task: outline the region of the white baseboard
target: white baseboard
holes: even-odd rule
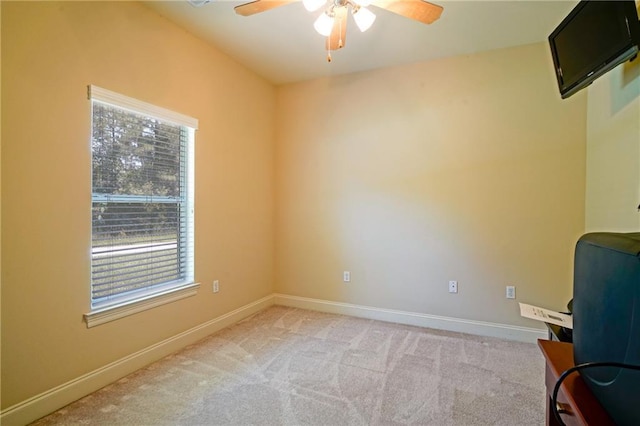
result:
[[[70,381],[19,403],[4,410],[0,413],[0,422],[3,426],[24,425],[34,421],[115,381],[166,356],[200,340],[217,331],[229,326],[274,304],[274,296],[270,295],[160,342]]]
[[[437,329],[506,339],[518,341],[535,343],[539,338],[546,339],[548,335],[546,330],[487,322],[447,317],[411,312],[394,310],[358,305],[280,294],[274,294],[275,304],[286,306],[371,319]]]
[[[546,338],[547,334],[545,330],[417,313],[387,309],[279,294],[274,294],[258,300],[144,349],[19,403],[0,412],[0,423],[4,426],[25,425],[42,417],[168,355],[177,351],[274,304],[299,308],[418,326],[527,342],[534,342],[539,338]]]

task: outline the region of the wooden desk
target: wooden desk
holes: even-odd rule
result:
[[[562,384],[558,393],[558,402],[565,412],[560,415],[566,426],[579,425],[606,426],[615,425],[577,372],[568,376]],[[551,401],[554,387],[560,375],[568,369],[574,366],[573,351],[573,345],[569,343],[538,339],[538,343],[546,360],[545,382],[547,391],[546,426],[560,426],[552,412]]]

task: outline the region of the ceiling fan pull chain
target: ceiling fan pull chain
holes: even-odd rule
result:
[[[330,63],[332,60],[331,55],[330,44],[330,40],[331,36],[329,35],[326,40],[327,59],[327,63],[328,61]]]
[[[338,44],[338,47],[339,49],[343,47],[342,30],[343,21],[341,17],[339,20],[339,22],[340,36]]]

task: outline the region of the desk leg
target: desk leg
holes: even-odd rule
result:
[[[547,397],[546,418],[546,426],[562,426],[557,420],[554,415],[553,412],[552,403],[552,399],[550,395]]]

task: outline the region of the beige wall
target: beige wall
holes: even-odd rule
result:
[[[1,176],[2,174],[1,169],[2,133],[1,118],[0,120],[0,316],[1,318],[2,306],[2,257],[1,253],[2,247],[1,240],[2,242],[2,225],[1,227],[2,220],[1,215],[2,210],[1,181]],[[0,326],[0,369],[2,364],[2,334],[1,323]],[[2,80],[2,68],[1,63],[2,63],[1,46],[0,48],[0,83]],[[2,11],[2,7],[0,7],[0,35],[1,33]],[[0,385],[0,402],[2,399],[2,391]],[[1,88],[2,84],[0,84],[0,98],[1,100],[2,93]],[[1,112],[2,108],[1,101],[0,103],[0,117],[2,116]]]
[[[275,88],[238,64],[139,4],[96,2],[2,2],[2,368],[2,405],[3,409],[272,293],[273,287],[273,149]],[[93,84],[198,118],[201,127],[196,136],[196,279],[202,283],[199,295],[90,329],[81,320],[89,308],[90,175],[88,84]],[[211,280],[220,279],[221,293],[211,293]]]
[[[284,86],[278,92],[276,167],[276,292],[293,295],[436,315],[534,327],[539,325],[519,317],[518,300],[561,310],[571,297],[573,247],[584,228],[586,93],[581,93],[563,102],[558,95],[547,44],[539,44]],[[505,299],[505,285],[517,285],[517,302]],[[458,295],[447,294],[448,279],[460,282]],[[352,283],[342,283],[342,270],[352,271]]]
[[[588,89],[588,106],[586,214],[586,231],[640,232],[640,213],[637,208],[640,203],[640,59],[620,65],[593,83]]]

